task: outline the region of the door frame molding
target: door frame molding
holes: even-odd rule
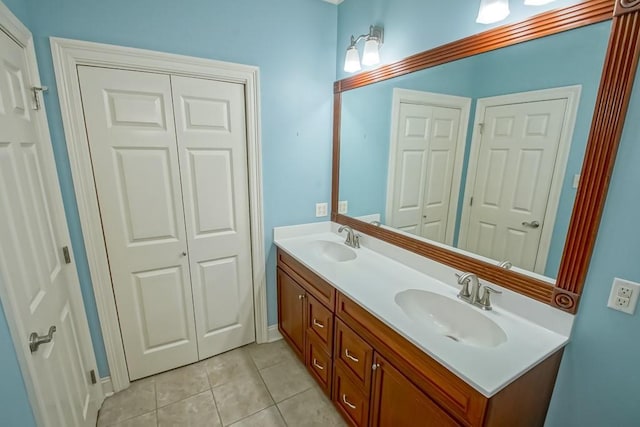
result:
[[[565,108],[565,118],[563,122],[548,200],[543,223],[534,272],[543,275],[546,267],[551,241],[564,180],[575,128],[579,103],[581,97],[582,85],[573,85],[546,89],[521,92],[485,98],[481,98],[477,100],[470,151],[461,218],[458,246],[465,242],[468,235],[470,212],[469,200],[475,188],[476,165],[478,158],[482,136],[480,129],[487,108],[506,104],[525,103],[558,99],[567,99],[567,104]]]
[[[444,244],[453,245],[454,232],[461,186],[463,164],[468,133],[469,120],[472,98],[422,91],[394,88],[393,93],[391,119],[391,129],[389,155],[385,217],[385,222],[391,223],[393,216],[393,194],[395,183],[395,174],[396,156],[398,141],[397,133],[399,124],[400,104],[405,103],[460,109],[460,121],[458,129],[458,138],[456,144],[456,153],[454,161],[451,195],[449,202],[449,212],[447,220],[447,230]],[[453,227],[448,226],[453,223]]]
[[[42,96],[39,110],[30,110],[37,128],[38,136],[43,145],[49,147],[50,164],[44,167],[49,182],[44,183],[48,190],[55,193],[50,206],[52,214],[64,222],[60,243],[69,247],[72,261],[69,265],[61,262],[68,285],[70,301],[76,314],[80,310],[82,315],[78,324],[79,334],[83,336],[84,347],[82,352],[88,368],[98,371],[83,300],[69,233],[60,189],[44,100]],[[25,331],[17,322],[17,313],[18,308],[14,306],[14,299],[11,291],[0,275],[0,302],[3,308],[12,339],[13,345],[24,381],[31,409],[37,425],[48,425],[48,421],[40,409],[45,405],[39,399],[36,385],[38,382],[27,341],[29,331]],[[12,12],[4,3],[0,0],[0,29],[21,46],[25,50],[28,76],[25,76],[32,85],[41,86],[40,78],[32,33]],[[99,409],[105,397],[101,387],[93,387],[92,395]]]
[[[134,48],[52,37],[50,40],[64,130],[83,235],[103,338],[114,391],[121,391],[129,386],[129,378],[116,308],[93,175],[81,101],[77,67],[81,65],[168,74],[243,84],[245,88],[248,170],[254,305],[256,342],[268,342],[265,255],[262,192],[259,71],[258,67]]]

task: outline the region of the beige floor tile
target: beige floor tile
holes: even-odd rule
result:
[[[154,381],[147,381],[132,382],[130,387],[106,399],[101,409],[98,424],[99,427],[110,425],[156,410],[156,398],[155,385]]]
[[[159,409],[157,414],[159,427],[178,427],[182,426],[199,427],[213,427],[222,426],[211,391],[207,391],[178,402],[166,406]]]
[[[265,409],[234,424],[230,427],[286,427],[286,425],[276,406],[272,406],[266,409]]]
[[[255,344],[248,346],[248,350],[258,369],[263,369],[277,364],[287,360],[298,360],[293,351],[289,349],[288,345],[283,339],[275,342],[263,344]]]
[[[159,408],[197,394],[209,389],[210,388],[205,368],[200,364],[193,364],[161,374],[155,377],[155,381],[157,396],[157,406]]]
[[[209,381],[212,387],[215,387],[226,383],[241,376],[254,373],[256,372],[256,367],[247,349],[243,348],[239,348],[206,360],[200,363],[205,367],[208,374]]]
[[[347,426],[330,402],[318,387],[314,387],[306,391],[277,404],[284,419],[289,426],[304,427],[328,427]]]
[[[113,425],[113,427],[156,427],[157,423],[156,412],[155,411],[127,420],[117,424]]]
[[[260,373],[271,395],[275,402],[279,402],[299,393],[311,388],[315,383],[302,364],[294,364],[289,361],[285,361],[261,370]]]
[[[221,418],[224,425],[228,425],[268,407],[274,403],[257,371],[256,373],[243,376],[233,380],[225,384],[213,388],[213,392],[216,404]]]

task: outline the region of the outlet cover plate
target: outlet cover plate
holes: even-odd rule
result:
[[[326,203],[317,203],[316,206],[316,217],[326,217],[328,214],[328,203],[324,202]]]
[[[347,214],[348,210],[348,201],[339,201],[338,206],[338,213],[341,214]]]
[[[608,303],[608,307],[628,314],[634,314],[640,292],[640,284],[615,277],[611,290]],[[630,297],[624,297],[630,293]],[[627,300],[628,298],[628,304],[625,304]]]

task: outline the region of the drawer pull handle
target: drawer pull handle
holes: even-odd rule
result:
[[[321,370],[322,370],[326,369],[316,361],[318,360],[314,358],[313,361],[313,365],[317,368]]]
[[[372,365],[372,370],[375,371],[380,368],[380,364],[376,363]]]
[[[303,300],[305,297],[305,295],[303,294],[299,295],[298,294],[298,299],[301,300]]]
[[[347,400],[346,394],[343,394],[342,397],[343,403],[344,403],[349,407],[353,409],[356,409],[356,405],[355,405],[351,403]]]
[[[325,325],[319,322],[315,319],[313,319],[313,325],[318,327],[322,329],[326,326]]]
[[[345,349],[345,356],[355,362],[359,362],[359,359],[350,354],[349,350],[347,349]]]

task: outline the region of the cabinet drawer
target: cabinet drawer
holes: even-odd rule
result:
[[[338,360],[335,365],[334,378],[333,396],[332,400],[339,410],[352,425],[357,426],[367,426],[369,413],[369,396],[361,391],[360,386],[352,378],[348,372],[349,370]]]
[[[324,347],[325,351],[330,354],[332,353],[333,345],[333,313],[311,296],[307,294],[307,333],[315,336]]]
[[[306,365],[312,375],[319,384],[327,396],[331,398],[331,387],[333,362],[331,356],[325,352],[323,345],[319,344],[316,338],[311,332],[307,332],[307,340]]]
[[[320,302],[332,311],[334,310],[335,302],[335,288],[326,282],[299,262],[278,248],[278,265],[310,293]]]
[[[336,318],[335,354],[333,359],[342,361],[344,365],[354,376],[358,381],[359,386],[365,394],[369,394],[372,369],[373,348],[358,335],[354,332],[344,323]]]

